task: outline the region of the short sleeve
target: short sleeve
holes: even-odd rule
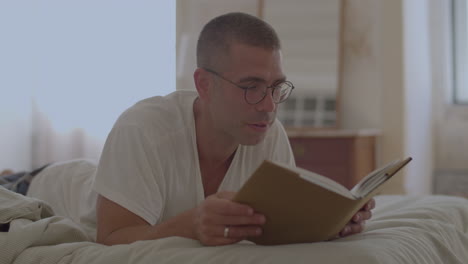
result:
[[[99,194],[116,203],[142,218],[152,225],[156,224],[162,213],[164,201],[163,200],[162,186],[164,186],[164,179],[160,170],[160,161],[151,144],[140,128],[133,126],[116,126],[110,133],[106,141],[96,173],[93,185],[93,189]]]

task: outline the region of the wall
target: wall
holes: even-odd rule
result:
[[[404,155],[403,114],[403,59],[402,1],[345,0],[344,22],[344,42],[341,96],[342,106],[342,127],[349,129],[373,128],[380,129],[382,134],[379,140],[379,150],[378,165]],[[404,193],[404,173],[400,173],[387,186],[386,193]]]
[[[429,62],[428,21],[427,1],[345,0],[345,25],[341,98],[342,102],[342,127],[351,129],[372,128],[380,129],[382,134],[379,140],[379,164],[409,155],[415,158],[407,170],[399,174],[386,188],[385,193],[428,193],[431,189],[432,170],[431,99],[431,84],[428,66]]]
[[[373,0],[352,1],[344,0],[343,5],[344,12],[343,19],[343,38],[342,71],[341,75],[342,81],[342,86],[340,90],[341,96],[341,126],[344,128],[356,129],[365,128],[381,128],[381,112],[379,108],[382,102],[381,96],[383,91],[380,87],[380,54],[379,31],[382,26],[378,23],[379,5],[377,1]],[[398,43],[398,33],[396,39],[395,36],[389,36],[389,39],[393,39],[395,43]],[[375,109],[371,112],[369,109]]]

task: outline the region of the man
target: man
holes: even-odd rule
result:
[[[231,198],[264,159],[274,160],[294,165],[294,160],[287,137],[282,126],[275,118],[277,105],[287,99],[293,88],[282,71],[280,42],[274,30],[262,20],[243,13],[230,13],[211,20],[202,30],[197,45],[197,68],[194,73],[194,80],[197,92],[179,91],[166,96],[149,98],[138,103],[123,113],[114,126],[106,142],[97,171],[93,189],[100,194],[97,203],[97,241],[108,245],[175,236],[196,239],[206,245],[222,245],[235,243],[247,238],[260,235],[266,218],[249,206],[232,202]],[[347,235],[361,231],[364,221],[370,218],[373,200],[357,213],[340,235]]]

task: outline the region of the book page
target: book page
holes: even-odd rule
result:
[[[339,194],[345,197],[352,199],[356,198],[347,188],[337,182],[336,182],[331,179],[316,173],[298,167],[288,166],[290,165],[281,164],[274,162],[278,165],[298,173],[301,178],[308,181],[316,184],[324,188]]]
[[[360,197],[364,197],[371,192],[376,188],[387,180],[407,164],[411,161],[411,157],[401,160],[396,160],[389,163],[383,167],[376,170],[372,172],[361,180],[356,186],[354,186],[351,192],[354,196]]]
[[[372,180],[376,177],[383,172],[387,171],[390,167],[398,163],[398,160],[395,160],[391,162],[382,167],[375,170],[370,173],[362,179],[359,182],[359,183],[354,186],[351,191],[354,195],[361,196],[360,191],[366,187],[366,185],[369,185]]]
[[[354,189],[352,190],[353,194],[359,197],[364,197],[371,192],[380,185],[387,180],[390,176],[384,169],[383,171],[381,171],[377,174],[372,177],[367,181],[363,184],[358,187],[360,188]]]

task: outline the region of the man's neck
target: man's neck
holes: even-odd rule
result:
[[[228,136],[216,130],[207,113],[206,109],[202,109],[200,99],[196,99],[193,109],[194,111],[196,134],[197,148],[199,159],[199,163],[205,197],[206,197],[217,192],[231,164],[238,145]]]
[[[238,145],[231,137],[221,132],[216,130],[208,114],[204,112],[198,98],[194,102],[193,110],[195,119],[196,137],[198,151],[200,162],[211,164],[216,167],[230,164]]]

